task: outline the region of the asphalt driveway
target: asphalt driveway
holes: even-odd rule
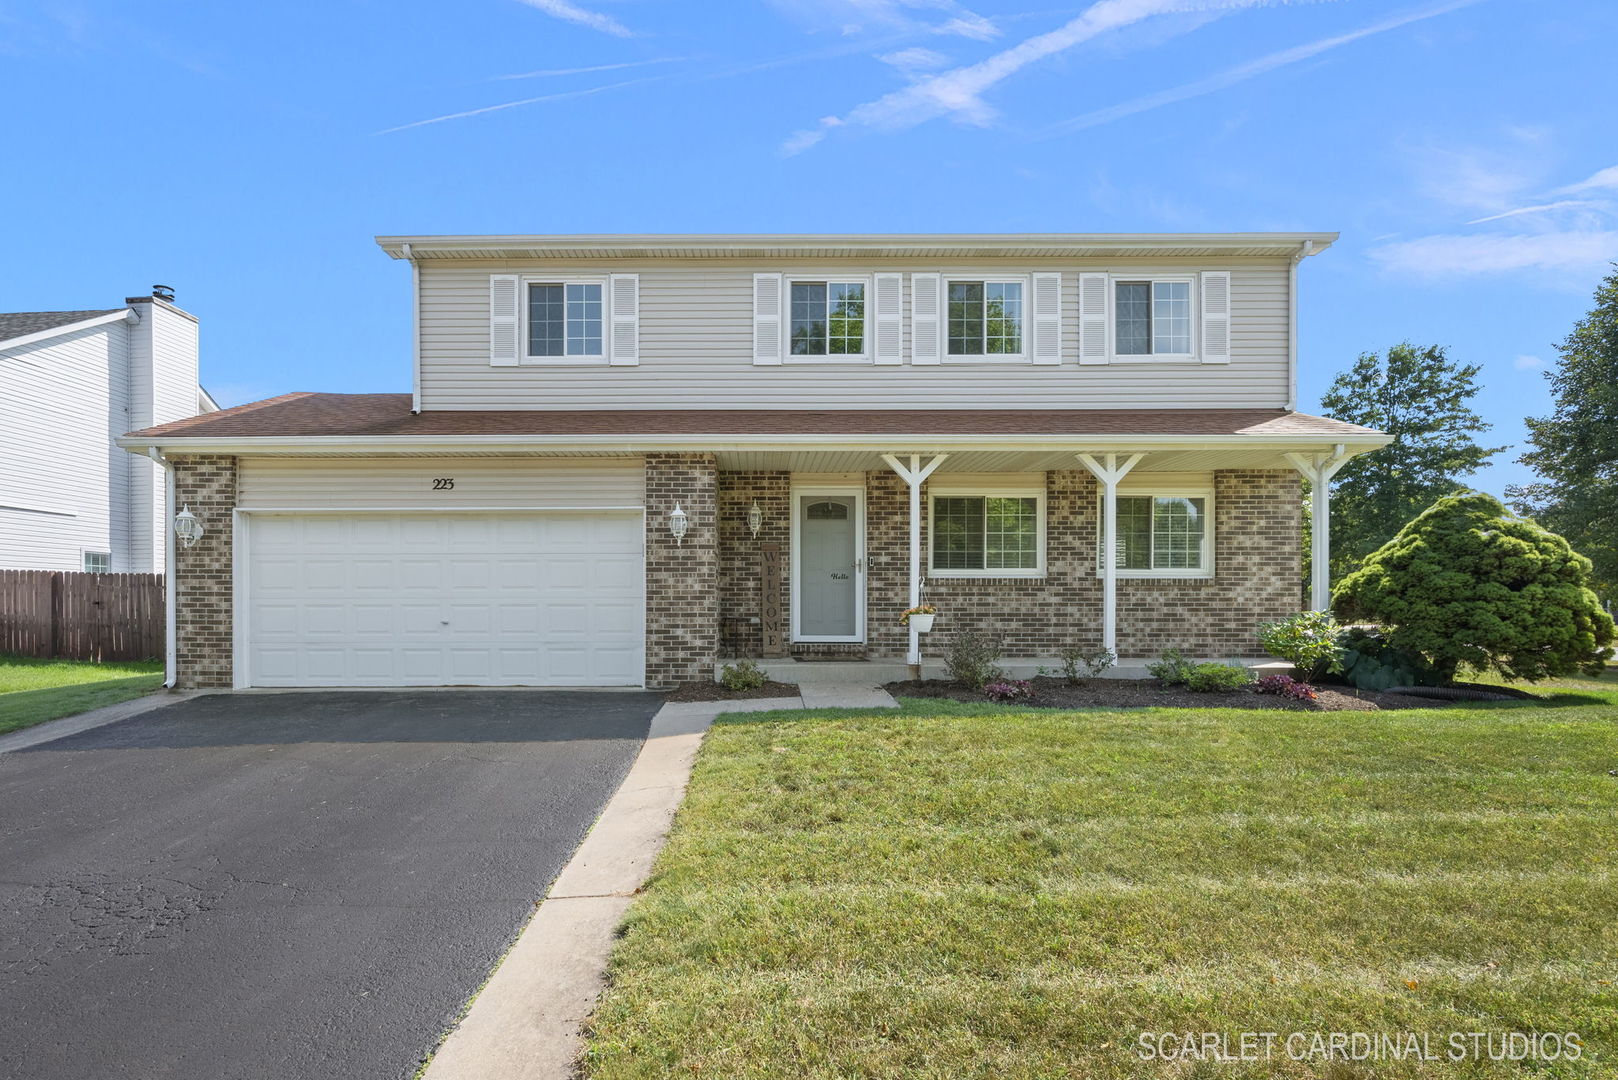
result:
[[[659,701],[646,693],[455,691],[211,696],[0,757],[0,1076],[48,1080],[122,1077],[305,1080],[409,1077],[487,975],[628,770]]]

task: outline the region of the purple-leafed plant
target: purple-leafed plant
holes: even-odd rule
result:
[[[1308,683],[1297,680],[1290,676],[1282,674],[1261,677],[1253,684],[1256,693],[1280,696],[1289,700],[1306,701],[1316,700],[1317,694],[1316,689]]]
[[[1009,703],[1023,701],[1030,701],[1035,697],[1031,681],[1002,679],[988,683],[984,689],[986,696],[994,702]]]

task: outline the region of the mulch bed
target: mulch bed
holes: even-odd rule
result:
[[[1223,693],[1200,693],[1166,685],[1155,679],[1096,679],[1075,685],[1061,678],[1040,676],[1031,680],[1035,695],[1029,706],[1053,708],[1143,707],[1278,709],[1298,711],[1374,711],[1380,709],[1426,709],[1465,706],[1473,702],[1427,698],[1338,687],[1318,686],[1315,701],[1296,701],[1246,690]],[[890,682],[883,687],[896,697],[943,698],[976,703],[988,700],[982,692],[963,688],[948,679]],[[1501,687],[1478,687],[1508,696],[1516,696]]]
[[[713,681],[696,681],[683,684],[665,695],[667,702],[704,702],[787,697],[797,697],[800,693],[797,685],[771,681],[756,689],[744,691],[730,691],[721,684]]]

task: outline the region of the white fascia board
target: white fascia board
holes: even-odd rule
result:
[[[129,315],[129,309],[122,309],[76,322],[50,328],[14,338],[0,341],[0,351],[6,351],[31,345],[35,343],[112,322],[125,320]]]

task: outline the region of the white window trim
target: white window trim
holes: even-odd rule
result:
[[[975,579],[980,580],[1013,579],[1025,580],[1045,578],[1047,573],[1046,519],[1046,493],[1043,487],[1007,487],[979,485],[927,487],[927,541],[925,555],[928,579]],[[1036,566],[1032,568],[934,569],[933,564],[935,502],[940,497],[1003,498],[1034,498],[1036,502]]]
[[[1116,569],[1116,578],[1204,580],[1216,577],[1214,561],[1216,512],[1213,488],[1130,486],[1126,487],[1121,485],[1117,493],[1118,497],[1187,498],[1199,498],[1204,500],[1206,524],[1202,539],[1202,568],[1194,570],[1180,568],[1136,570]],[[1101,514],[1097,514],[1097,544],[1096,577],[1104,577],[1105,565],[1104,519]]]
[[[1029,349],[1029,338],[1032,327],[1032,274],[978,273],[963,272],[941,274],[939,322],[940,348],[941,363],[966,365],[987,364],[1033,363]],[[956,282],[980,282],[984,284],[1018,284],[1022,286],[1022,311],[1021,330],[1022,352],[1015,354],[993,354],[957,355],[949,353],[949,287]]]
[[[92,573],[111,573],[112,555],[111,551],[104,551],[88,549],[81,549],[81,572]],[[86,566],[87,560],[89,555],[101,555],[106,557],[107,569],[103,571],[89,571]]]
[[[874,359],[871,346],[873,327],[872,314],[874,306],[874,274],[823,274],[801,273],[783,275],[782,299],[782,364],[832,365],[841,364],[873,364]],[[862,350],[860,354],[794,355],[791,350],[792,304],[792,286],[797,283],[834,283],[862,283],[865,291]]]
[[[1200,307],[1201,292],[1200,275],[1192,272],[1175,274],[1155,272],[1109,274],[1107,290],[1107,313],[1109,332],[1108,350],[1111,363],[1144,363],[1149,364],[1200,363],[1201,318]],[[1116,311],[1118,283],[1160,282],[1177,282],[1190,284],[1190,315],[1189,336],[1193,351],[1183,353],[1122,354],[1117,351],[1119,324]]]
[[[605,365],[609,363],[609,342],[612,326],[610,283],[608,275],[556,275],[531,274],[520,276],[518,294],[519,321],[518,361],[520,366],[591,365]],[[600,286],[602,291],[602,351],[598,354],[589,354],[554,356],[534,356],[529,354],[529,287],[536,284],[563,285],[587,284]]]

